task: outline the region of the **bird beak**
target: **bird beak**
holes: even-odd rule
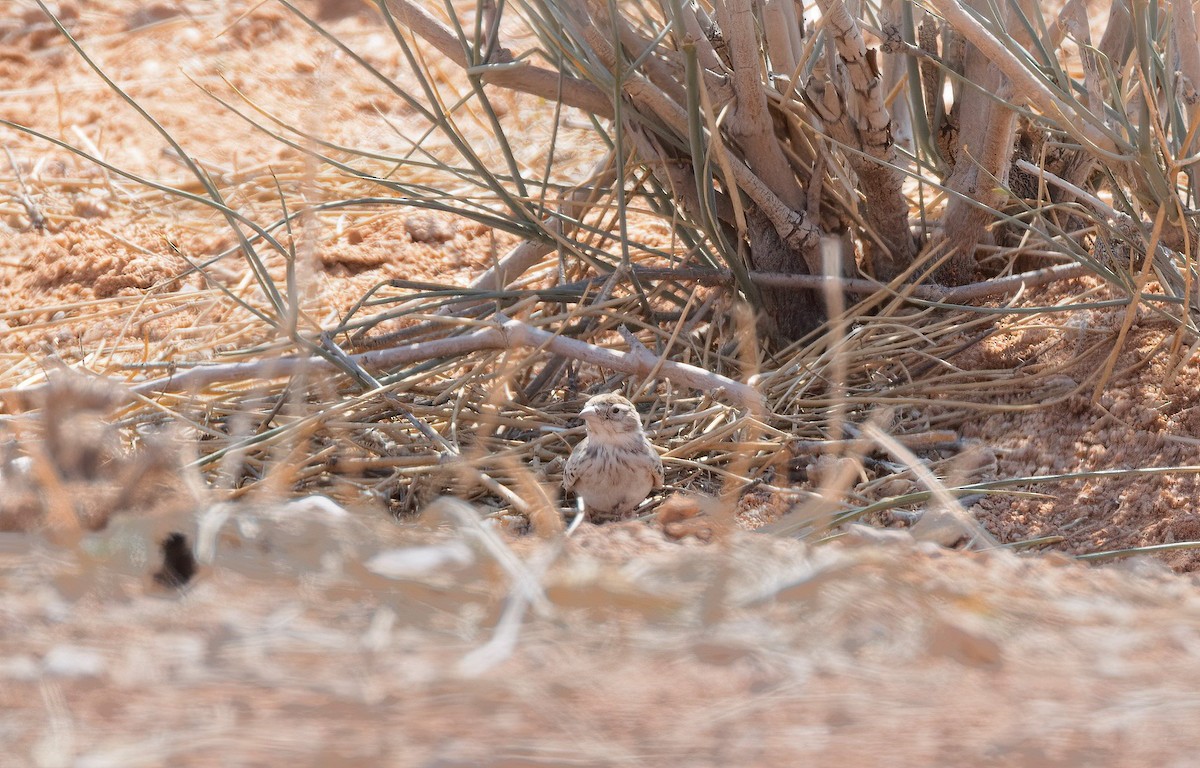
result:
[[[586,420],[594,417],[598,415],[597,409],[593,406],[587,406],[580,412],[579,416]]]

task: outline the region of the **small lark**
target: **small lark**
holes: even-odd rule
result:
[[[566,490],[574,492],[592,521],[619,519],[632,511],[647,497],[651,490],[663,487],[664,474],[662,462],[643,430],[638,412],[629,400],[613,392],[592,397],[579,414],[586,422],[587,436],[575,447],[564,468],[563,485]]]

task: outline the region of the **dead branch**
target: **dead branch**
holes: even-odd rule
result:
[[[758,414],[765,407],[762,396],[751,386],[689,364],[661,359],[640,345],[628,352],[601,347],[539,329],[521,321],[497,315],[499,323],[457,336],[347,355],[347,360],[367,370],[381,370],[437,358],[460,357],[484,350],[510,350],[520,348],[543,350],[585,363],[636,376],[646,376],[653,373],[692,388],[712,393],[724,392],[729,400]],[[279,358],[197,367],[178,374],[124,386],[131,398],[200,391],[214,385],[236,382],[251,388],[265,381],[306,373],[340,371],[332,362],[308,356],[290,356]],[[0,392],[8,413],[31,410],[48,385],[43,384]]]
[[[473,281],[470,288],[483,291],[500,291],[506,288],[558,247],[558,243],[548,239],[531,239],[521,242],[495,264]],[[543,222],[547,232],[564,239],[574,227],[567,228],[565,219],[581,220],[592,206],[600,185],[617,181],[613,168],[614,154],[610,151],[592,168],[588,181],[577,185],[565,199],[560,201],[559,212],[564,215],[547,217]]]
[[[523,63],[508,60],[496,62],[496,66],[486,68],[481,76],[483,82],[531,94],[553,101],[559,101],[596,115],[609,118],[613,117],[613,106],[608,94],[593,84],[569,75]],[[408,0],[387,0],[388,8],[397,19],[448,58],[464,69],[468,66],[466,53],[456,35],[445,25],[430,14],[419,5]]]
[[[961,304],[987,297],[1014,293],[1026,289],[1090,274],[1092,270],[1085,265],[1071,263],[1058,265],[1000,278],[996,278],[952,288],[946,288],[934,285],[906,285],[896,291],[899,296],[923,302]],[[868,295],[889,289],[887,285],[873,280],[835,277],[824,275],[805,275],[776,272],[753,271],[748,273],[751,281],[760,287],[823,290],[830,288],[851,294]],[[633,267],[633,273],[642,280],[665,280],[694,281],[707,284],[732,285],[736,279],[731,271],[715,269],[684,269]],[[591,279],[587,282],[602,282],[608,279],[608,275]]]

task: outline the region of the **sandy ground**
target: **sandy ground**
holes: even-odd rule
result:
[[[513,637],[495,627],[511,582],[478,546],[431,570],[388,580],[362,569],[388,571],[377,532],[346,533],[322,557],[323,568],[299,574],[278,563],[253,569],[227,555],[180,598],[155,590],[114,557],[91,565],[44,547],[2,555],[4,629],[0,639],[5,765],[269,765],[285,759],[303,764],[440,765],[780,765],[806,759],[821,764],[1137,765],[1188,764],[1199,698],[1200,604],[1193,581],[1169,573],[1087,568],[1063,560],[947,552],[932,545],[833,545],[817,549],[746,533],[721,546],[680,550],[641,525],[618,531],[584,530],[556,562]],[[262,532],[284,553],[291,533],[265,524]],[[547,548],[526,548],[527,562],[541,562]],[[4,541],[5,549],[27,550],[27,542]]]
[[[169,461],[144,499],[114,492],[82,455],[69,494],[99,496],[120,509],[106,530],[71,540],[14,531],[0,537],[0,766],[269,765],[666,765],[893,764],[904,765],[1187,765],[1193,760],[1200,696],[1200,594],[1190,573],[1200,562],[1190,550],[1121,565],[1085,566],[1064,555],[1199,539],[1195,474],[1126,477],[1037,486],[1040,497],[994,496],[970,508],[1001,543],[1062,535],[1044,554],[951,552],[898,533],[885,543],[861,532],[820,548],[740,530],[704,545],[690,537],[675,543],[645,524],[585,527],[565,545],[478,529],[447,515],[399,526],[377,511],[341,513],[313,500],[292,506],[208,506],[199,521],[182,513],[197,492]],[[205,358],[263,332],[223,292],[247,285],[241,262],[219,261],[208,278],[178,274],[233,245],[224,222],[27,135],[0,128],[17,171],[0,159],[0,354],[8,386],[41,380],[44,362],[55,358],[115,375],[134,367]],[[267,219],[281,210],[264,168],[274,169],[282,187],[311,204],[343,197],[294,152],[234,119],[186,77],[229,96],[228,81],[262,106],[347,145],[402,152],[408,144],[391,126],[416,130],[407,109],[273,3],[105,0],[55,6],[87,51],[219,181],[231,201]],[[1046,407],[996,408],[1005,398],[991,395],[976,416],[951,427],[996,456],[995,476],[1197,464],[1199,367],[1186,347],[1170,355],[1168,327],[1142,315],[1097,400],[1076,366],[1047,381]],[[161,136],[100,82],[30,2],[0,18],[0,116],[62,139],[133,174],[199,190]],[[512,237],[434,214],[404,211],[333,218],[307,233],[306,302],[314,317],[345,310],[366,290],[391,276],[465,283],[511,245]],[[1125,310],[1117,307],[1030,326],[1013,321],[950,361],[963,372],[1046,367],[1082,358],[1092,372],[1102,366]],[[403,79],[404,63],[373,16],[329,0],[304,5],[381,69]],[[154,581],[164,531],[187,529],[213,556],[183,593]],[[511,97],[500,119],[522,128],[524,159],[537,163],[545,105]],[[581,144],[558,161],[587,167],[597,150]],[[1068,282],[1030,299],[1048,303],[1087,286]]]

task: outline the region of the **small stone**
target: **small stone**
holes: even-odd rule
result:
[[[971,536],[971,531],[949,510],[932,508],[925,511],[919,520],[909,529],[912,537],[918,541],[935,543],[946,548],[952,548]]]
[[[404,223],[407,231],[414,242],[430,244],[441,244],[453,239],[455,233],[452,225],[445,221],[427,214],[414,214],[406,219]]]

